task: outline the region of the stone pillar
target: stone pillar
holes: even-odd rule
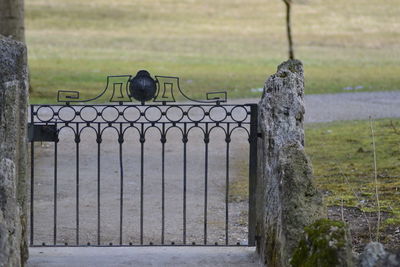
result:
[[[288,266],[294,250],[302,237],[304,227],[327,215],[322,203],[322,197],[314,185],[311,166],[304,150],[304,134],[303,123],[305,110],[304,105],[304,76],[302,63],[297,60],[290,60],[279,65],[277,72],[266,81],[262,98],[259,104],[259,131],[262,137],[259,141],[258,183],[257,201],[262,204],[258,207],[257,225],[256,229],[258,238],[257,246],[264,264],[270,267],[279,266]]]
[[[28,88],[26,58],[26,48],[24,44],[2,36],[0,34],[0,266],[23,266],[26,261],[28,256],[27,237],[26,233],[27,227],[27,216],[26,212],[27,192],[26,180],[27,168],[27,106]]]

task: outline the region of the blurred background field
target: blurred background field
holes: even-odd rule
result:
[[[287,58],[287,44],[285,26],[285,9],[281,0],[229,0],[224,1],[198,0],[121,0],[117,1],[105,0],[80,1],[76,0],[26,0],[26,32],[33,93],[30,98],[32,103],[55,103],[57,89],[81,90],[86,96],[92,96],[104,88],[106,75],[134,74],[140,69],[148,69],[152,75],[175,75],[181,77],[181,88],[192,97],[203,98],[206,91],[227,90],[230,98],[257,97],[261,95],[260,89],[267,77],[275,71],[277,65]],[[292,23],[296,58],[303,60],[306,71],[306,94],[361,91],[400,90],[400,0],[382,0],[378,1],[362,0],[353,1],[337,0],[294,0]]]

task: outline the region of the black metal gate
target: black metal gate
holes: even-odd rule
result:
[[[156,76],[154,81],[147,71],[140,71],[134,78],[130,75],[108,76],[106,89],[97,98],[82,100],[78,91],[59,91],[57,105],[30,105],[29,131],[31,162],[30,203],[30,246],[88,246],[199,245],[238,245],[255,246],[255,186],[257,155],[257,104],[226,104],[226,92],[207,93],[206,100],[200,101],[191,99],[180,90],[178,77]],[[238,209],[232,205],[230,187],[232,183],[232,166],[242,164],[234,161],[241,153],[246,155],[248,186],[246,222],[232,222],[230,208]],[[232,237],[230,227],[246,227],[246,238]],[[232,156],[232,148],[236,140],[249,142],[245,148],[239,147]],[[177,93],[195,104],[178,104],[175,98]],[[212,152],[214,135],[219,137],[218,150]],[[109,101],[111,104],[86,104],[90,101]],[[160,157],[148,164],[148,157],[155,154]],[[167,216],[172,209],[177,215],[172,219]],[[214,166],[220,174],[213,180]],[[157,182],[146,187],[147,181],[152,179]],[[198,195],[197,202],[191,198],[192,194]],[[174,149],[178,156],[168,156]],[[107,187],[113,187],[114,193],[106,191]],[[110,232],[112,239],[105,235],[106,230]],[[175,233],[168,232],[171,228],[178,229]],[[223,206],[215,206],[220,199]],[[62,223],[73,220],[68,226]],[[147,195],[151,195],[153,199],[146,200]],[[131,103],[134,97],[139,103]],[[238,130],[242,133],[233,137]],[[223,197],[217,197],[220,191]],[[131,145],[137,148],[127,148]]]

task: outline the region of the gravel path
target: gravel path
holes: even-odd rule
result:
[[[391,118],[400,117],[400,91],[389,91],[385,92],[364,92],[346,93],[332,94],[310,95],[305,96],[306,113],[305,118],[305,123],[312,123],[327,122],[345,120],[359,120],[368,119],[370,116],[375,119],[382,118]],[[257,103],[260,99],[244,99],[232,101],[234,103]]]
[[[392,117],[400,117],[400,92],[351,93],[316,95],[305,96],[306,108],[306,123],[328,122],[338,120],[347,120]],[[109,134],[102,146],[102,231],[102,241],[118,243],[119,191],[118,148],[115,136]],[[75,177],[75,146],[70,138],[69,142],[59,143],[59,188],[58,243],[68,242],[73,244],[75,240]],[[35,206],[38,210],[36,220],[37,238],[46,243],[52,243],[53,192],[52,169],[54,145],[47,143],[43,145],[36,143],[37,151],[40,155],[36,161],[36,189],[42,191],[35,196]],[[96,242],[96,170],[95,157],[97,149],[93,134],[85,137],[93,141],[82,142],[81,155],[81,201],[81,242]],[[190,197],[188,201],[188,242],[202,243],[203,239],[203,223],[204,181],[195,177],[197,172],[202,171],[204,150],[201,135],[199,135],[196,142],[188,144],[188,158],[191,170],[188,182]],[[181,161],[181,142],[179,138],[167,145],[168,161],[166,165],[169,171],[166,200],[168,204],[166,210],[168,217],[166,223],[166,242],[180,242],[182,214]],[[211,189],[209,193],[210,215],[209,243],[224,242],[224,217],[224,178],[225,141],[213,143],[213,151],[211,151],[210,168],[217,170],[210,177]],[[159,157],[160,145],[146,148],[147,165],[145,187],[145,243],[160,241],[160,192]],[[138,242],[138,181],[140,174],[138,170],[138,144],[132,143],[124,149],[126,172],[132,175],[125,179],[124,206],[124,242]],[[230,203],[232,242],[246,243],[246,214],[240,212],[246,209],[247,202]],[[239,136],[240,141],[231,148],[233,167],[231,171],[232,180],[239,179],[243,174],[242,162],[248,160],[248,153],[243,153],[247,147],[246,139]],[[30,266],[53,266],[49,257],[42,257],[42,248],[31,248]],[[168,266],[182,256],[181,249],[172,249],[163,263],[159,262],[152,266]],[[62,249],[51,254],[65,262],[63,257],[71,253]],[[242,103],[257,103],[258,99],[231,100],[231,104]],[[248,251],[237,250],[237,258],[249,259]],[[122,261],[127,257],[115,252]],[[159,143],[159,137],[153,136],[154,142]],[[71,266],[81,266],[77,257],[77,264]],[[114,266],[126,266],[116,262]],[[222,254],[215,258],[225,259]],[[181,266],[193,266],[189,263]],[[215,261],[212,266],[219,266]],[[163,248],[154,250],[161,252]],[[201,249],[193,253],[199,254]],[[219,139],[224,140],[222,134]],[[126,251],[126,256],[131,254]],[[94,255],[99,252],[93,251]]]
[[[306,96],[306,123],[335,121],[340,120],[351,120],[368,119],[370,115],[373,119],[382,118],[400,117],[400,91],[391,91],[387,92],[371,92],[349,93],[318,95],[310,95]]]

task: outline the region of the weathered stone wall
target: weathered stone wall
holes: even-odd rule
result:
[[[258,165],[257,202],[263,204],[258,207],[256,228],[258,239],[257,248],[262,258],[263,263],[270,267],[277,266],[289,266],[289,262],[295,248],[302,237],[304,227],[312,223],[317,219],[325,217],[326,213],[322,203],[322,196],[316,189],[314,185],[311,166],[304,150],[304,132],[303,123],[305,110],[304,105],[304,76],[302,62],[295,60],[290,60],[279,65],[277,72],[266,81],[262,98],[259,104],[259,131],[262,137],[259,141],[258,150],[259,160]]]
[[[27,191],[26,187],[27,159],[27,92],[28,84],[27,79],[26,56],[26,48],[24,44],[2,36],[0,34],[0,266],[23,266],[27,259],[28,253],[26,234],[27,220],[26,211]]]

